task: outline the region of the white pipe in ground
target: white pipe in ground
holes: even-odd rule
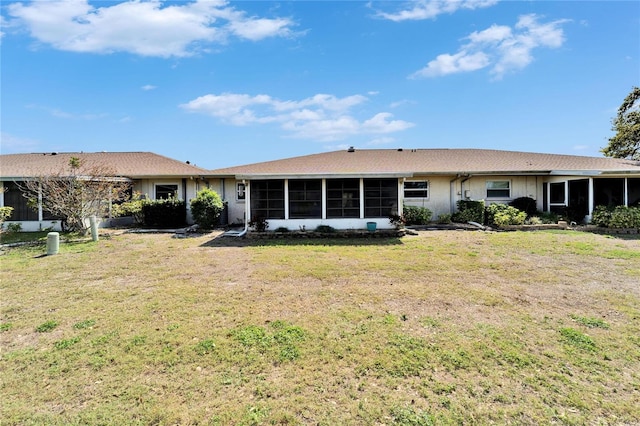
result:
[[[59,250],[59,233],[57,232],[49,232],[47,235],[47,255],[53,255],[58,254]]]

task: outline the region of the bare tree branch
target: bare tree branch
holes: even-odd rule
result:
[[[85,166],[79,158],[71,157],[69,164],[69,169],[46,174],[19,184],[20,189],[31,205],[35,208],[40,202],[43,209],[62,219],[68,230],[86,232],[87,228],[86,219],[92,215],[103,216],[107,213],[111,202],[124,201],[128,198],[127,192],[130,186],[129,180],[115,175],[113,170],[104,165]]]

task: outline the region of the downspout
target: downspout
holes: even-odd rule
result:
[[[242,237],[246,235],[248,231],[249,225],[249,219],[248,219],[250,211],[250,181],[248,184],[243,178],[242,182],[245,186],[245,214],[244,221],[245,225],[243,230],[238,235],[238,237]]]
[[[184,197],[186,215],[185,219],[188,225],[190,222],[190,206],[187,199],[187,179],[182,177],[182,181],[183,199]]]
[[[460,182],[461,184],[461,200],[464,196],[464,191],[463,184],[471,178],[471,175],[467,174],[462,176],[467,176]]]
[[[460,175],[456,175],[456,177],[450,180],[450,212],[452,215],[455,211],[456,203],[455,196],[456,198],[455,186],[455,182],[459,179]]]

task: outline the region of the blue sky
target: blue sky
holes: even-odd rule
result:
[[[483,148],[598,156],[612,134],[611,121],[625,96],[640,83],[640,1],[498,1],[494,0],[426,1],[114,1],[3,1],[1,5],[1,153],[71,151],[151,151],[207,168],[224,167],[347,148]]]

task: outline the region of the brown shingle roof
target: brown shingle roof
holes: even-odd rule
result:
[[[104,166],[113,171],[115,175],[132,178],[181,176],[185,177],[194,176],[202,176],[208,174],[208,170],[153,153],[147,152],[101,152],[97,153],[40,153],[0,155],[0,178],[13,178],[34,177],[51,173],[59,173],[64,170],[68,170],[69,162],[72,157],[77,157],[87,166]]]
[[[628,160],[608,158],[493,150],[473,149],[407,149],[401,150],[376,149],[372,150],[337,151],[213,170],[212,175],[231,176],[273,175],[279,176],[312,174],[317,175],[380,174],[404,174],[408,175],[473,173],[482,174],[547,174],[563,172],[594,174],[599,172],[640,174],[640,162]]]

